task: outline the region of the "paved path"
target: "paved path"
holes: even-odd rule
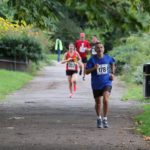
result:
[[[110,129],[96,129],[96,117],[94,109],[94,102],[90,86],[90,75],[86,77],[86,81],[82,81],[80,76],[78,80],[78,90],[76,94],[72,99],[68,98],[69,93],[67,81],[64,70],[65,66],[58,63],[56,66],[46,67],[29,83],[23,88],[8,96],[6,101],[0,104],[0,150],[71,150],[140,150],[150,150],[150,145],[143,140],[142,136],[134,134],[134,127],[133,116],[134,116],[141,111],[138,105],[133,102],[122,102],[120,99],[125,89],[117,79],[114,83],[110,101],[110,110],[109,117]]]

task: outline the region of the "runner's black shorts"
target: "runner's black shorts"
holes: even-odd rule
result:
[[[87,63],[87,58],[85,57],[86,58],[82,58],[82,63]]]
[[[66,74],[67,76],[71,76],[79,71],[75,70],[66,70]]]
[[[93,90],[93,94],[94,98],[96,98],[100,96],[103,96],[103,94],[105,91],[109,91],[107,92],[111,93],[112,86],[106,86],[102,89],[98,90]]]

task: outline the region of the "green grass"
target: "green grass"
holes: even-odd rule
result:
[[[2,100],[6,95],[11,93],[12,92],[20,88],[26,83],[33,78],[31,77],[33,76],[28,75],[27,73],[17,72],[2,70],[0,70],[0,99]]]
[[[49,60],[56,60],[57,62],[57,54],[49,54],[48,57]],[[61,61],[62,60],[64,55],[62,53],[60,57],[61,57]]]
[[[129,84],[128,82],[126,88],[127,88],[127,92],[123,95],[122,100],[135,100],[145,102],[150,102],[150,99],[146,98],[144,98],[143,90],[143,86],[141,85],[139,85],[131,83]]]
[[[126,86],[127,90],[123,97],[122,96],[122,100],[134,100],[142,102],[144,102],[148,105],[141,106],[143,109],[143,113],[138,116],[135,117],[136,122],[138,126],[137,125],[136,131],[137,131],[146,136],[150,136],[150,116],[149,118],[150,112],[150,99],[146,98],[144,98],[143,91],[144,91],[143,89],[143,85],[139,85],[135,84],[132,82],[127,82],[126,80]]]
[[[142,100],[143,98],[143,96],[142,87],[135,84],[127,84],[127,88],[126,86],[127,90],[127,92],[123,95],[122,100]]]
[[[135,116],[136,121],[138,124],[137,131],[141,133],[146,136],[150,136],[150,104],[146,104],[148,105],[144,105],[143,110],[144,108],[144,112],[136,117]]]

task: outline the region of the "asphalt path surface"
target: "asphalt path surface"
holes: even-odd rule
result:
[[[65,73],[65,66],[56,62],[54,66],[47,66],[42,69],[35,78],[21,89],[7,96],[5,101],[0,103],[0,150],[92,150],[150,150],[150,144],[144,141],[143,137],[135,132],[135,124],[133,120],[135,115],[139,114],[142,111],[138,103],[131,101],[125,102],[121,101],[121,97],[126,89],[123,83],[120,82],[117,78],[113,83],[113,87],[110,99],[110,102],[108,118],[110,128],[106,129],[98,129],[96,126],[96,116],[94,108],[94,101],[90,84],[90,75],[86,76],[86,81],[82,81],[81,76],[78,76],[77,91],[73,98],[69,98],[69,93],[67,79]]]

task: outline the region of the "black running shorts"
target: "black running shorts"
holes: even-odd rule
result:
[[[102,89],[98,90],[93,90],[93,94],[94,98],[96,98],[100,96],[103,96],[103,94],[105,91],[109,91],[107,92],[111,93],[112,86],[107,86]]]
[[[71,76],[79,71],[75,70],[66,70],[66,74],[67,76]]]
[[[86,58],[82,58],[82,63],[87,63],[87,58],[85,57]]]

